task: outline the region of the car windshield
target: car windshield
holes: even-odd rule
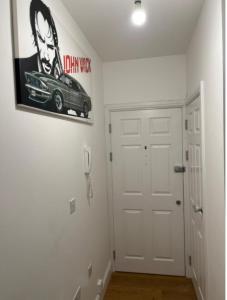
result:
[[[68,77],[64,75],[63,75],[58,79],[61,81],[67,85],[67,86],[72,87],[72,80]]]
[[[78,92],[83,92],[81,93],[86,94],[85,90],[83,88],[80,84],[79,82],[74,79],[72,79],[66,75],[64,74],[60,76],[59,80],[61,81],[69,87],[74,89],[74,90]]]
[[[82,86],[78,83],[77,84],[81,92],[85,94],[86,93]]]
[[[59,80],[63,82],[64,84],[65,82],[65,75],[61,75],[59,78]]]
[[[80,92],[79,86],[78,85],[76,81],[73,81],[73,89],[78,92]]]
[[[70,87],[72,87],[72,80],[71,80],[67,77],[66,76],[65,83]]]

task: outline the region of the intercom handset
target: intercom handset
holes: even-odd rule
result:
[[[91,148],[87,146],[84,146],[84,172],[87,176],[88,175],[91,173],[92,161]]]
[[[91,174],[92,162],[92,152],[90,147],[86,146],[84,146],[84,172],[86,177],[87,187],[87,195],[88,199],[94,198],[93,197],[93,193],[92,182],[90,174]]]

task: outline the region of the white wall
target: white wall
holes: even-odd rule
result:
[[[174,100],[181,100],[185,99],[186,93],[186,63],[184,55],[177,55],[177,56],[155,57],[157,58],[141,59],[124,61],[110,62],[104,63],[104,98],[105,104],[134,103],[146,103],[151,101]]]
[[[222,19],[221,0],[206,0],[196,29],[187,54],[187,61],[188,93],[190,95],[198,87],[200,79],[205,81],[205,118],[206,126],[205,141],[207,180],[207,189],[206,194],[208,222],[207,230],[208,262],[208,283],[207,287],[208,293],[208,300],[212,300],[216,299],[220,300],[224,300],[224,204],[224,166],[223,143],[223,66],[222,43]]]
[[[93,63],[93,77],[92,77],[95,125],[91,126],[80,123],[16,109],[15,104],[11,30],[9,0],[2,0],[0,4],[0,16],[1,22],[0,31],[1,81],[0,140],[0,278],[0,300],[31,300],[72,299],[77,286],[82,285],[82,300],[94,300],[96,293],[96,282],[98,278],[103,277],[110,257],[109,252],[109,246],[107,208],[105,178],[104,118],[102,84],[102,63],[90,46],[60,1],[51,1],[61,13],[65,24],[74,34],[92,59]],[[85,179],[83,173],[82,147],[85,143],[93,147],[93,175],[94,199],[90,207],[86,198]],[[70,216],[68,201],[72,196],[77,198],[77,213]],[[88,280],[87,269],[89,262],[93,262],[93,277]]]

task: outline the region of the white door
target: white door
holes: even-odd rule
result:
[[[189,156],[188,159],[189,196],[190,208],[190,222],[191,244],[191,265],[193,281],[199,300],[205,299],[205,265],[204,228],[203,211],[202,182],[202,154],[201,131],[201,108],[200,97],[199,97],[186,107],[186,117],[188,121],[188,125],[187,136]]]
[[[181,109],[156,109],[158,110],[124,111],[111,113],[113,163],[112,161],[113,181],[114,221],[116,258],[115,265],[117,271],[135,272],[173,275],[185,275],[184,256],[184,231],[183,208],[183,174],[174,172],[174,166],[182,166],[182,114]]]

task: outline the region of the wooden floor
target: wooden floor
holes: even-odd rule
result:
[[[103,300],[196,300],[196,298],[191,280],[184,277],[161,276],[157,275],[150,275],[127,273],[113,273],[110,283],[105,296]]]

